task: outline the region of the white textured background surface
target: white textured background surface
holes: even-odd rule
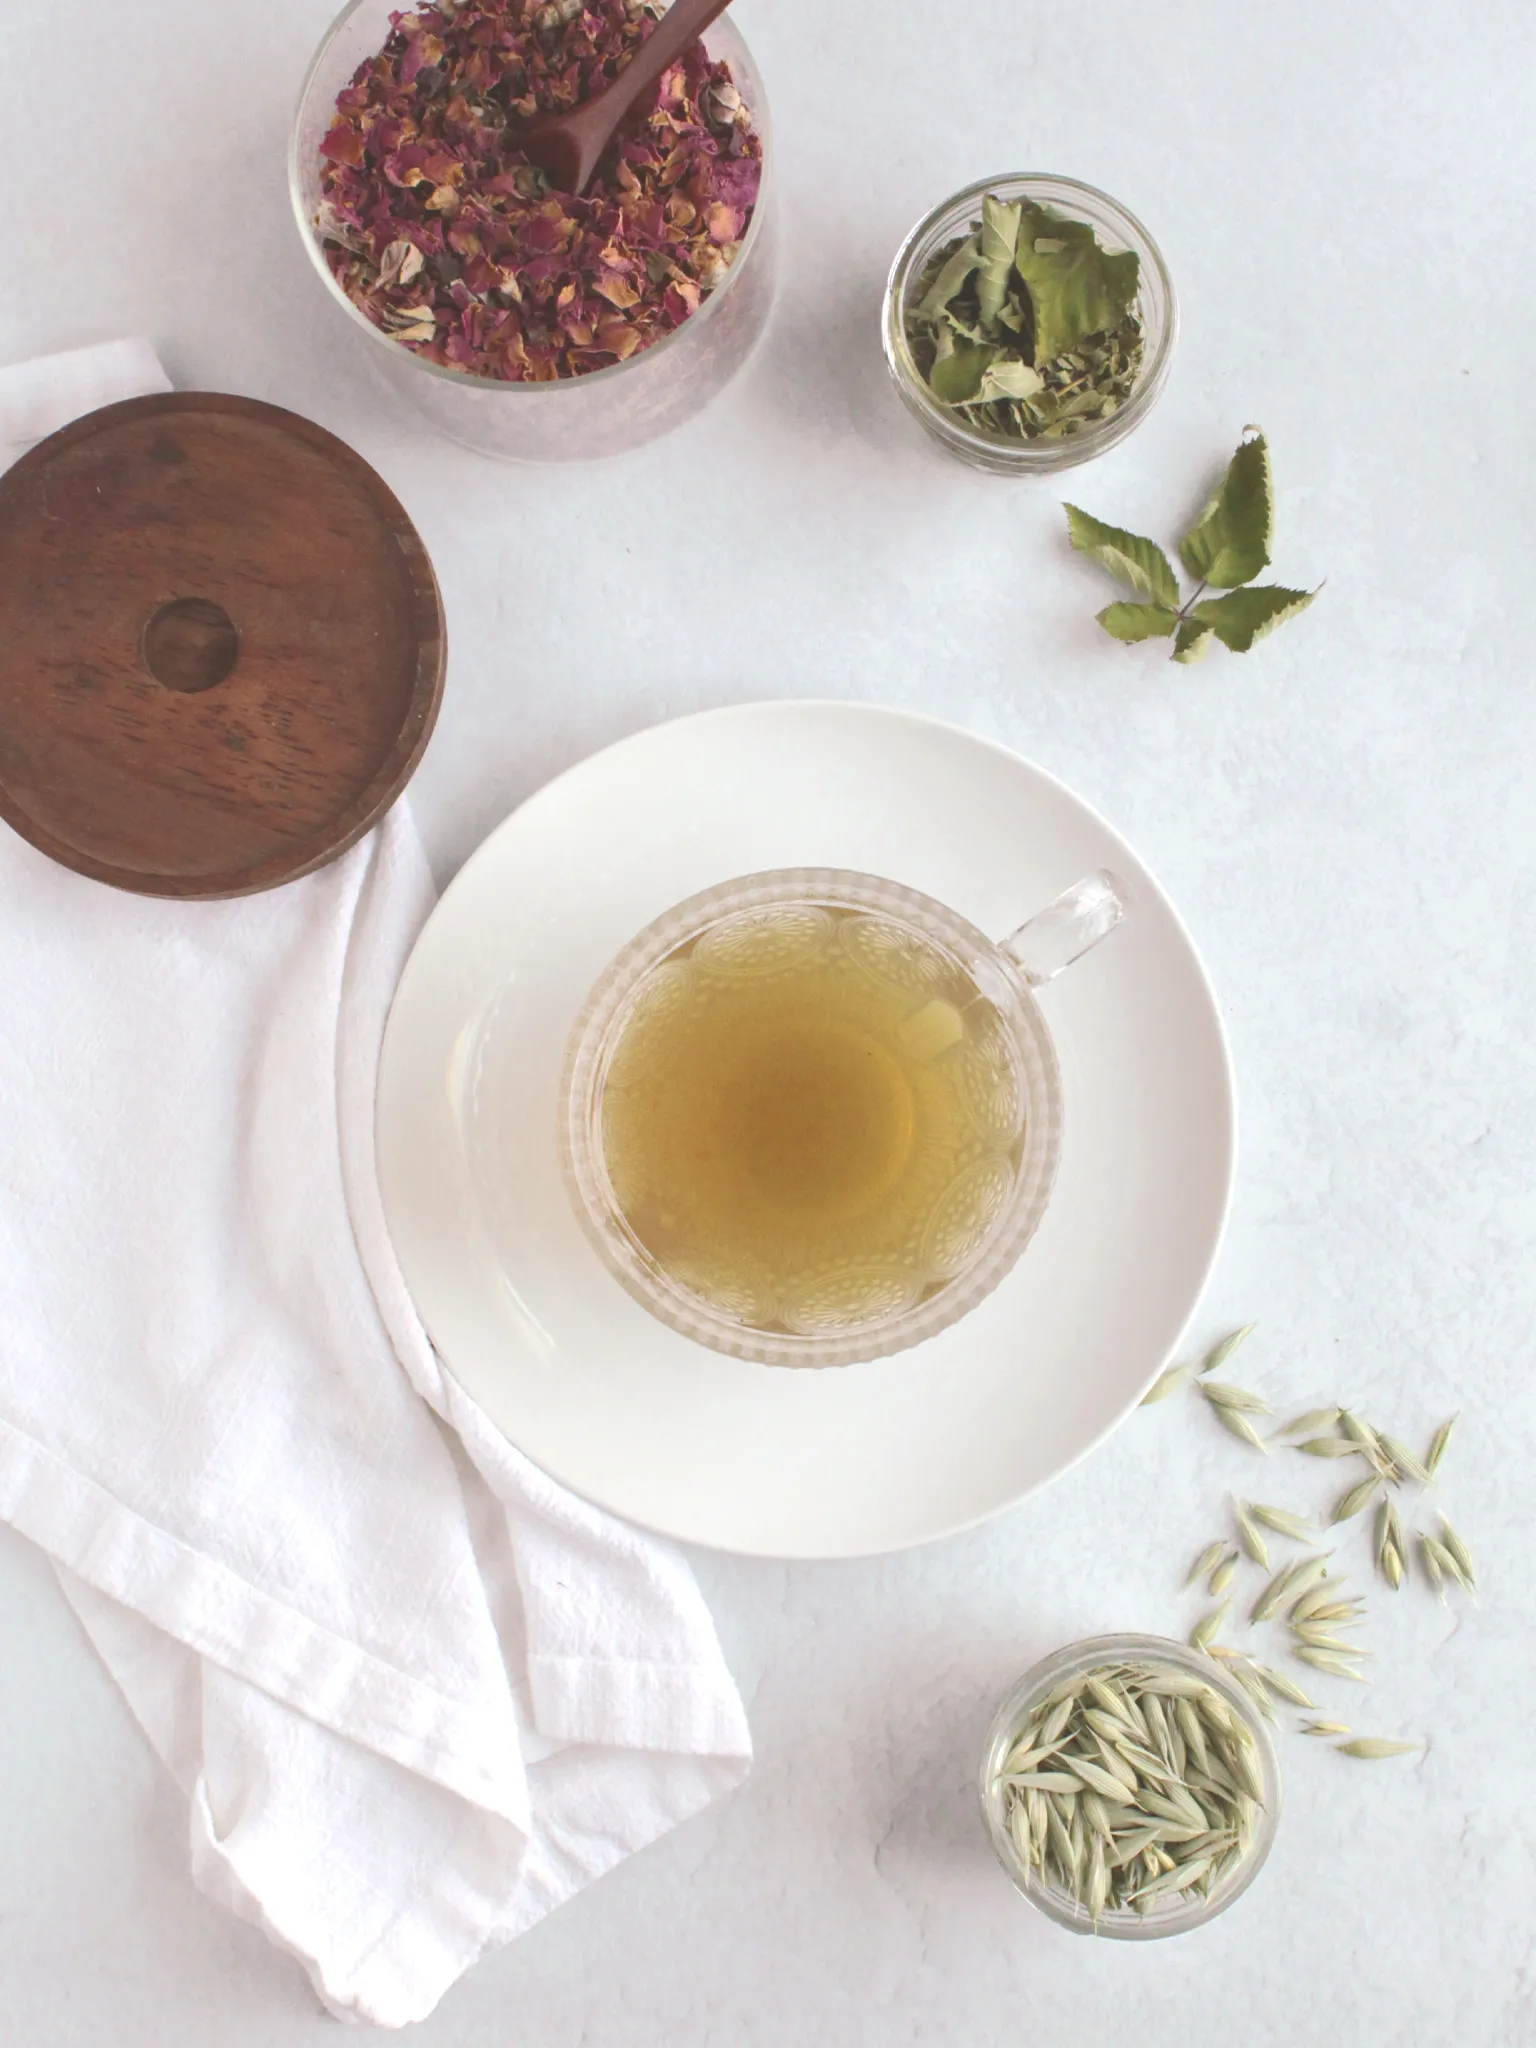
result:
[[[668,714],[753,696],[827,694],[914,706],[1003,739],[1072,782],[1138,844],[1188,916],[1229,1014],[1245,1121],[1235,1224],[1197,1334],[1259,1318],[1245,1376],[1297,1408],[1342,1391],[1415,1443],[1449,1407],[1466,1410],[1442,1490],[1483,1568],[1485,1606],[1451,1620],[1421,1591],[1374,1599],[1379,1676],[1358,1725],[1433,1739],[1423,1764],[1353,1764],[1289,1739],[1286,1812],[1269,1872],[1229,1917],[1189,1939],[1141,1951],[1072,1940],[1029,1913],[991,1864],[972,1809],[971,1767],[993,1700],[1024,1662],[1081,1632],[1187,1621],[1173,1587],[1232,1483],[1293,1503],[1330,1496],[1335,1474],[1294,1458],[1264,1469],[1184,1402],[1138,1416],[1082,1470],[978,1534],[877,1564],[783,1568],[705,1556],[699,1568],[751,1708],[761,1759],[743,1794],[632,1863],[470,1976],[414,2036],[430,2048],[697,2048],[1088,2041],[1146,2047],[1525,2048],[1536,2040],[1536,1781],[1528,1725],[1536,1609],[1528,1542],[1536,1305],[1536,706],[1525,625],[1536,524],[1531,326],[1536,26],[1524,5],[1103,3],[1089,12],[956,0],[936,18],[909,0],[739,0],[773,98],[788,264],[766,350],[717,408],[666,444],[602,470],[555,477],[495,467],[380,412],[296,242],[281,178],[288,116],[326,1],[47,1],[0,17],[0,101],[8,165],[0,361],[136,330],[153,336],[178,383],[245,392],[308,412],[364,451],[406,501],[439,566],[455,642],[447,703],[416,797],[443,878],[515,801],[594,746]],[[926,447],[887,391],[875,334],[879,289],[897,239],[928,204],[977,175],[1053,168],[1106,186],[1147,220],[1173,268],[1186,324],[1166,398],[1128,445],[1064,485],[1096,512],[1172,539],[1249,419],[1271,433],[1279,480],[1278,576],[1329,584],[1315,610],[1254,653],[1185,671],[1103,641],[1089,619],[1109,591],[1065,550],[1058,489],[975,478]],[[334,2039],[293,1966],[199,1899],[185,1874],[179,1808],[32,1552],[0,1535],[0,2037],[22,2048],[297,2048]]]

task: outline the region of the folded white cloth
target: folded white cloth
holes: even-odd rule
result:
[[[741,1779],[751,1752],[744,1714],[690,1570],[679,1554],[567,1495],[510,1446],[441,1367],[413,1311],[386,1236],[372,1160],[372,1091],[387,1005],[433,889],[406,805],[337,863],[282,890],[222,904],[139,899],[74,876],[0,828],[0,1517],[47,1549],[92,1640],[188,1798],[194,1880],[303,1961],[330,2010],[395,2026],[424,2016],[466,1966]]]
[[[127,338],[0,367],[0,469],[13,460],[25,446],[48,435],[82,414],[130,398],[173,389],[150,342],[141,338]]]

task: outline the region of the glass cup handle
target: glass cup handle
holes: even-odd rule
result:
[[[1021,971],[1027,984],[1034,988],[1052,979],[1106,937],[1126,916],[1123,886],[1105,869],[1074,884],[1000,943],[999,948]]]

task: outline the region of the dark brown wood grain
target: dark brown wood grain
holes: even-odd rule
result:
[[[110,406],[70,425],[23,457],[0,481],[0,816],[43,852],[86,875],[139,893],[182,898],[226,897],[272,887],[319,867],[354,843],[395,801],[421,758],[438,711],[446,662],[446,633],[437,582],[423,545],[398,501],[357,453],[312,422],[270,405],[232,395],[176,393]]]

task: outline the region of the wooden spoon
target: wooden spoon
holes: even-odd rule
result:
[[[730,0],[675,0],[619,75],[595,97],[565,114],[540,118],[508,139],[542,170],[556,189],[580,196],[621,125],[679,55],[724,11]]]

